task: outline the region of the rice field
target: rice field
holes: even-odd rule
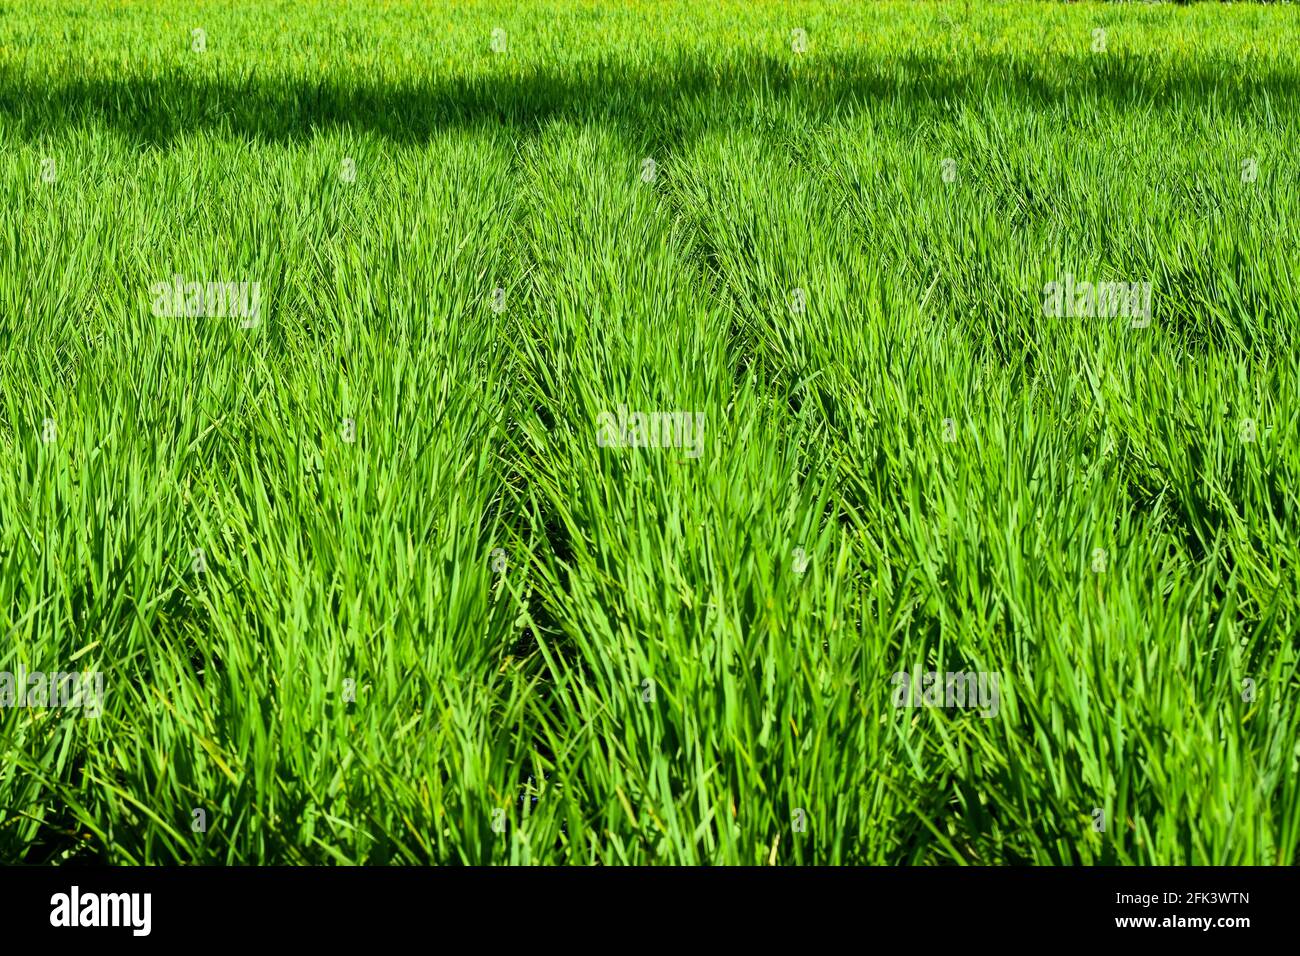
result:
[[[253,864],[1296,864],[1300,845],[1300,349],[1300,16],[1288,5],[794,0],[580,0],[206,3],[165,0],[36,0],[0,10],[0,862]]]

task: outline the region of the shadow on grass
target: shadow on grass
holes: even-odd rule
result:
[[[38,141],[80,127],[104,126],[140,145],[165,146],[177,137],[211,129],[253,141],[282,142],[340,129],[410,143],[424,142],[449,129],[469,127],[535,127],[555,118],[611,123],[633,130],[750,124],[757,106],[788,105],[815,122],[881,103],[923,112],[945,110],[951,105],[1000,99],[1025,108],[1043,109],[1085,101],[1120,108],[1218,111],[1228,119],[1300,99],[1300,77],[1277,67],[1248,73],[1241,62],[1225,60],[1173,61],[1131,56],[1049,59],[997,54],[948,58],[932,54],[905,54],[886,60],[827,56],[806,60],[758,55],[722,60],[666,54],[659,71],[645,72],[616,60],[594,60],[559,72],[541,65],[513,74],[491,72],[419,82],[394,82],[362,77],[205,77],[181,68],[157,77],[73,78],[51,87],[45,79],[12,69],[0,71],[0,127],[21,138]]]

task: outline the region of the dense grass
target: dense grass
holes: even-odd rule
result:
[[[1295,863],[1300,842],[1297,645],[1300,628],[1300,296],[1300,21],[1290,8],[1022,3],[630,2],[231,4],[38,0],[0,10],[0,671],[100,669],[107,682],[103,717],[50,708],[0,709],[0,860],[35,862]],[[155,317],[149,287],[173,276],[262,282],[262,323]],[[1044,316],[1042,286],[1063,277],[1153,282],[1152,323]],[[892,674],[914,669],[999,673],[1000,711],[894,708]],[[597,416],[618,408],[705,413],[703,452],[598,445]]]

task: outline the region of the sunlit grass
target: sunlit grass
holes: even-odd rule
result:
[[[97,668],[107,679],[103,717],[45,708],[0,708],[0,860],[260,863],[1295,863],[1298,855],[1299,407],[1300,244],[1300,25],[1291,9],[1209,4],[615,2],[231,4],[40,2],[0,14],[0,672]],[[261,320],[157,317],[149,288],[173,277],[261,282]],[[1068,274],[1093,281],[1152,282],[1152,320],[1045,317],[1042,287]],[[998,711],[893,707],[893,674],[914,669],[999,674]],[[616,408],[703,413],[702,452],[599,445],[598,416]]]

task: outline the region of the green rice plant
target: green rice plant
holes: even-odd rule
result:
[[[1262,5],[1005,2],[565,0],[230,5],[176,0],[41,0],[0,17],[0,861],[291,864],[1295,864],[1300,843],[1298,288],[1300,28],[1290,10]],[[20,674],[100,673],[101,709],[29,695]]]

